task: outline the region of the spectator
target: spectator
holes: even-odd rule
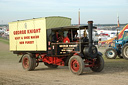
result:
[[[84,31],[83,36],[83,42],[88,42],[88,39],[86,31]]]
[[[52,34],[52,42],[54,43],[59,42],[60,35],[57,30],[53,36]]]
[[[72,41],[71,38],[71,30],[68,30],[68,31],[67,35],[70,40],[71,41]]]

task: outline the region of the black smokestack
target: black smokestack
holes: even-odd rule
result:
[[[88,27],[89,39],[89,47],[92,48],[92,43],[93,43],[92,39],[92,35],[93,25],[93,21],[88,21]]]
[[[97,51],[96,45],[95,47],[93,44],[92,36],[93,26],[93,21],[88,21],[88,27],[89,41],[89,46],[85,47],[84,46],[83,52],[85,57],[86,56],[90,58],[92,58],[96,57],[98,52]]]

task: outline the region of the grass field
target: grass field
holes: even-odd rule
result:
[[[9,50],[9,40],[5,39],[4,39],[0,37],[0,44],[1,42],[0,47],[0,63],[1,63],[5,62],[3,63],[8,62],[19,62],[16,60],[20,57],[17,57],[17,55],[15,55],[11,52]]]
[[[9,44],[9,40],[5,39],[0,37],[0,42],[7,44]]]

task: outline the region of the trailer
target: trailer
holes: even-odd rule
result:
[[[78,75],[82,74],[85,68],[86,67],[90,67],[91,70],[95,72],[99,72],[103,70],[104,66],[104,61],[102,57],[102,53],[98,52],[98,51],[95,45],[93,45],[92,34],[92,32],[93,28],[97,28],[93,26],[93,21],[88,21],[88,26],[71,26],[71,18],[63,17],[45,17],[43,18],[35,18],[28,20],[19,20],[15,22],[11,22],[9,23],[10,37],[10,52],[11,50],[14,54],[21,55],[22,55],[21,60],[20,58],[19,62],[22,62],[22,67],[26,70],[31,71],[29,70],[34,70],[39,64],[40,62],[44,62],[44,66],[45,65],[50,68],[56,68],[59,66],[68,66],[71,72]],[[80,35],[76,32],[79,31],[82,30],[88,30],[88,32],[89,36],[87,40],[83,40],[86,38],[84,36],[76,37],[75,38],[76,33],[78,35]]]

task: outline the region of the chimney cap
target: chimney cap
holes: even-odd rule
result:
[[[93,21],[88,21],[88,24],[93,23]]]

